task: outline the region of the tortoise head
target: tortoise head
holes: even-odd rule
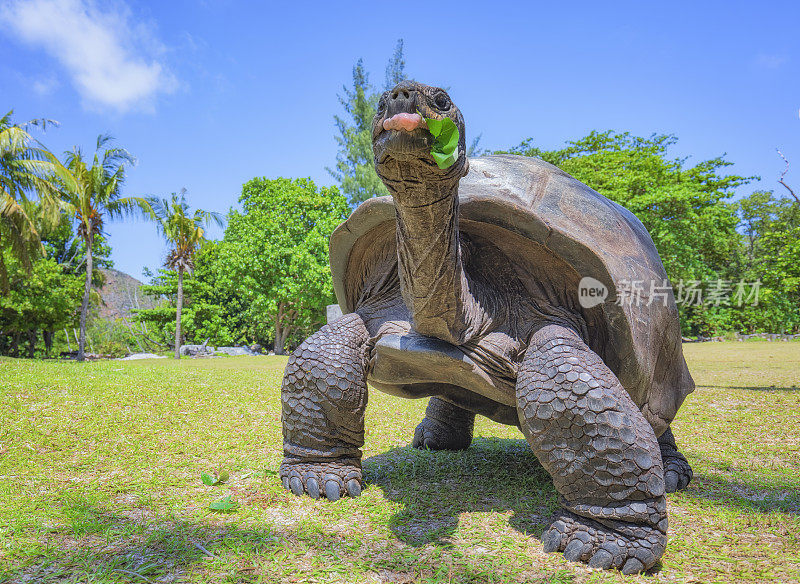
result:
[[[376,172],[393,194],[408,177],[414,180],[456,182],[468,172],[468,161],[466,155],[464,121],[462,115],[445,90],[412,81],[403,81],[381,96],[373,123],[372,138]],[[441,119],[449,117],[455,124],[459,132],[458,156],[454,164],[446,169],[439,169],[431,154],[434,139],[423,118]]]

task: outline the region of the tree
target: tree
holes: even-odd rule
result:
[[[793,199],[777,196],[772,191],[757,191],[737,202],[745,246],[743,274],[747,280],[761,282],[758,311],[739,315],[739,328],[750,331],[759,330],[771,332],[800,330],[800,205],[794,197],[793,191],[784,181],[785,170],[778,182],[788,190]]]
[[[785,181],[785,176],[789,169],[789,162],[779,149],[778,153],[786,165],[778,181],[788,192],[794,200],[786,203],[787,199],[780,199],[781,207],[775,226],[764,235],[766,255],[771,261],[772,265],[767,270],[765,276],[768,282],[773,281],[776,288],[781,288],[790,306],[795,308],[792,323],[784,322],[784,326],[788,325],[794,329],[800,328],[800,198],[795,192]]]
[[[230,345],[241,341],[229,314],[237,309],[224,303],[213,301],[217,292],[216,283],[207,281],[202,273],[203,266],[198,253],[193,273],[183,280],[184,302],[182,308],[180,325],[182,337],[189,343],[199,344],[209,339],[212,345]],[[145,345],[167,346],[175,340],[177,327],[176,310],[178,291],[178,274],[176,270],[161,269],[156,275],[152,276],[149,285],[142,286],[141,291],[148,296],[155,298],[166,298],[164,302],[152,308],[135,310],[136,320],[144,325],[141,330],[134,333],[135,337]]]
[[[7,267],[8,290],[0,296],[0,354],[19,356],[20,340],[28,340],[27,356],[33,359],[40,330],[44,337],[46,355],[52,344],[53,332],[67,326],[71,326],[75,318],[81,295],[81,278],[64,272],[54,259],[45,257],[35,257],[27,268],[11,251],[10,244],[0,248],[0,253]]]
[[[402,81],[407,79],[405,72],[404,45],[403,38],[397,40],[394,54],[388,63],[385,70],[385,74],[384,91],[388,91]]]
[[[347,196],[351,205],[356,205],[374,196],[388,195],[388,191],[375,172],[372,145],[372,122],[377,110],[380,92],[375,92],[369,81],[369,76],[364,67],[363,59],[359,59],[353,69],[352,76],[352,89],[343,86],[344,95],[337,96],[345,112],[345,116],[333,116],[339,135],[335,137],[339,148],[335,170],[327,168],[328,172],[338,181],[342,192]],[[393,56],[386,67],[385,90],[390,89],[406,78],[403,50],[403,40],[399,38]]]
[[[772,322],[772,332],[790,332],[800,330],[800,212],[796,212],[789,218],[777,222],[763,237],[764,252],[763,263],[763,278],[767,293],[765,300],[767,307],[774,305],[777,310],[770,311],[777,317]],[[795,208],[799,206],[795,202]]]
[[[334,228],[347,217],[349,209],[346,201],[335,186],[318,188],[311,179],[255,178],[244,185],[239,200],[243,211],[230,211],[228,225],[217,258],[219,286],[235,291],[245,301],[250,338],[263,344],[270,338],[274,340],[275,354],[284,354],[287,339],[299,330],[308,331],[319,325],[323,318],[325,306],[334,300],[328,254],[328,239]]]
[[[0,118],[0,245],[7,241],[12,253],[26,269],[30,269],[34,258],[41,254],[40,235],[29,212],[31,208],[42,214],[42,219],[56,221],[58,217],[57,197],[60,186],[54,178],[68,179],[66,172],[56,157],[32,138],[26,129],[33,126],[45,126],[56,123],[49,120],[33,120],[21,125],[12,122],[12,111]],[[4,253],[0,255],[0,287],[5,293],[10,289]],[[38,195],[41,204],[35,207],[27,207],[30,195]]]
[[[65,328],[76,326],[85,278],[85,246],[82,239],[75,236],[74,223],[64,212],[59,215],[59,221],[55,224],[40,211],[40,202],[28,201],[23,203],[33,228],[40,236],[43,253],[38,252],[27,268],[11,251],[10,242],[0,243],[0,251],[8,267],[9,287],[0,300],[0,353],[6,352],[17,355],[19,338],[28,339],[28,355],[33,357],[40,334],[44,342],[45,355],[49,355],[56,332]],[[108,259],[110,248],[99,234],[94,246],[95,265],[110,267],[114,264]],[[102,286],[104,279],[102,273],[95,270],[93,281],[94,286]]]
[[[100,135],[97,140],[95,153],[91,166],[88,165],[81,150],[77,147],[66,154],[65,166],[69,173],[69,180],[63,183],[62,206],[77,222],[77,234],[84,240],[86,251],[86,275],[80,319],[80,333],[77,359],[82,362],[85,357],[86,323],[93,277],[93,248],[96,236],[102,233],[105,215],[111,218],[138,214],[148,218],[152,216],[150,205],[143,197],[120,197],[125,178],[125,166],[135,164],[135,160],[125,149],[108,147],[113,139],[108,135]]]
[[[165,263],[168,268],[177,271],[177,287],[175,333],[175,359],[180,359],[181,335],[181,314],[184,300],[183,283],[184,272],[193,272],[196,250],[204,239],[205,233],[203,226],[213,222],[222,227],[223,221],[221,214],[198,209],[191,211],[185,199],[185,189],[179,196],[173,192],[170,200],[151,197],[147,198],[159,231],[171,247]]]

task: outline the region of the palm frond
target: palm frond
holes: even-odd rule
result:
[[[205,232],[203,226],[213,222],[221,226],[225,223],[220,213],[199,210],[191,210],[186,200],[186,190],[182,189],[180,194],[172,193],[169,199],[153,197],[147,198],[151,205],[158,230],[172,248],[166,258],[165,265],[172,269],[182,268],[191,273],[194,266],[194,257],[199,244],[204,240]]]
[[[116,217],[133,215],[151,218],[152,214],[149,204],[144,198],[138,197],[119,198],[125,178],[126,165],[134,163],[134,159],[125,149],[108,147],[114,138],[107,134],[102,134],[97,137],[96,149],[90,164],[77,146],[65,154],[64,165],[72,178],[62,198],[70,213],[75,216],[79,224],[78,233],[86,240],[101,232],[105,215]]]
[[[33,120],[23,124],[12,123],[12,111],[0,118],[0,234],[14,255],[25,267],[29,268],[33,257],[42,251],[39,227],[35,224],[45,227],[54,220],[62,208],[59,202],[62,191],[62,179],[66,179],[65,169],[55,156],[27,132],[27,127],[38,126],[44,128],[54,121],[45,119]],[[2,267],[4,275],[0,275],[0,281],[7,283],[5,263]],[[39,203],[34,206],[29,197],[38,195]]]
[[[205,223],[207,225],[214,224],[223,229],[225,222],[224,215],[217,212],[206,211],[197,209],[195,212],[194,219],[195,224]]]
[[[147,198],[139,197],[125,197],[109,202],[106,206],[110,216],[115,217],[139,217],[151,220],[155,218],[155,213],[150,203]]]
[[[26,211],[25,202],[16,200],[6,194],[0,195],[0,220],[3,220],[7,226],[14,225],[13,233],[18,236],[20,241],[36,240],[38,237],[38,233],[34,224]]]

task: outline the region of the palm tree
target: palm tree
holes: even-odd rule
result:
[[[213,222],[221,227],[224,219],[219,213],[200,210],[191,211],[185,199],[186,190],[184,188],[179,195],[173,192],[170,199],[160,199],[148,196],[147,200],[151,207],[159,231],[167,241],[171,248],[165,262],[165,266],[178,272],[178,283],[176,307],[175,359],[180,359],[180,348],[182,343],[181,318],[183,303],[183,276],[185,272],[191,273],[194,267],[194,259],[197,248],[204,239],[205,232],[203,226]]]
[[[79,342],[77,359],[83,362],[85,355],[86,321],[91,290],[93,270],[93,246],[95,235],[102,233],[105,215],[112,218],[128,215],[140,215],[148,218],[152,217],[152,210],[146,199],[139,197],[121,197],[120,192],[125,179],[125,166],[135,164],[135,160],[125,149],[108,147],[113,138],[108,135],[100,135],[97,140],[96,151],[90,167],[77,147],[66,153],[65,165],[70,175],[70,181],[62,194],[62,203],[65,210],[76,218],[78,223],[77,234],[84,240],[86,247],[86,276],[84,294],[81,309]]]
[[[44,129],[48,125],[56,122],[43,119],[30,121],[21,125],[12,122],[13,110],[0,118],[0,250],[7,243],[16,257],[29,270],[32,258],[42,250],[35,219],[47,225],[57,222],[59,213],[59,192],[62,184],[72,184],[66,170],[56,157],[34,139],[26,129],[31,126],[40,126]],[[0,252],[0,290],[8,292],[8,279],[3,254]],[[39,205],[31,206],[29,197],[32,193],[38,195]],[[34,218],[29,215],[31,209],[35,209],[41,216]]]

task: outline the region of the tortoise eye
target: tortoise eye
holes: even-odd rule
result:
[[[434,97],[434,102],[437,108],[442,111],[450,110],[451,104],[450,100],[445,93],[439,93]]]

